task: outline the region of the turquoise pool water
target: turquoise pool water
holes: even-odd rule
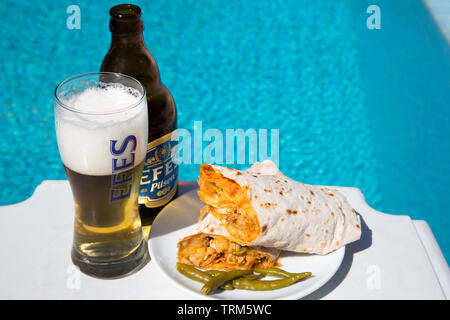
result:
[[[450,57],[449,46],[422,2],[410,0],[384,1],[273,1],[217,1],[134,1],[144,10],[145,42],[159,64],[163,81],[173,94],[178,106],[180,127],[193,130],[194,121],[202,121],[204,131],[209,128],[280,129],[280,167],[288,176],[307,183],[358,187],[363,191],[369,204],[378,210],[394,214],[405,214],[429,223],[446,257],[450,257],[450,243],[447,228],[450,221],[450,173]],[[65,179],[56,144],[53,119],[53,90],[60,81],[74,74],[97,71],[110,43],[108,9],[118,2],[104,1],[41,1],[37,3],[3,0],[0,5],[4,12],[11,12],[0,20],[0,88],[0,118],[2,163],[0,167],[0,205],[12,204],[28,198],[39,183],[46,179]],[[74,3],[81,8],[81,30],[68,30],[66,8]],[[375,3],[381,8],[381,30],[368,30],[366,8]],[[180,180],[196,180],[199,165],[181,165]],[[246,164],[234,167],[246,168]]]

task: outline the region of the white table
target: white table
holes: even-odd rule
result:
[[[23,202],[13,205],[0,207],[0,233],[1,237],[0,256],[0,299],[193,299],[193,297],[176,287],[162,275],[151,261],[137,273],[125,278],[114,280],[99,280],[80,273],[73,265],[70,258],[72,239],[74,213],[72,196],[68,182],[64,179],[55,181],[45,181],[37,187],[32,197]],[[362,217],[362,240],[347,245],[344,260],[340,268],[332,279],[320,289],[306,297],[306,299],[446,299],[450,297],[450,273],[449,268],[427,223],[420,220],[411,220],[408,216],[384,214],[376,211],[368,206],[361,191],[356,188],[335,187],[345,194],[353,207]],[[180,187],[180,194],[196,188],[196,184],[191,182],[181,182]]]

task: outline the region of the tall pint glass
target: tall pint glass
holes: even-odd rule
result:
[[[56,87],[54,112],[57,142],[60,154],[73,195],[75,210],[74,235],[71,255],[73,263],[79,267],[82,272],[100,278],[115,278],[127,275],[139,269],[149,260],[147,244],[142,232],[137,200],[147,145],[148,125],[146,95],[144,87],[135,79],[122,74],[101,72],[75,76],[64,81]]]

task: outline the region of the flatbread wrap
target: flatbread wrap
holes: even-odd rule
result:
[[[261,247],[323,255],[336,250],[349,243],[359,239],[361,235],[360,218],[351,207],[346,199],[339,191],[325,187],[305,184],[293,180],[283,175],[272,161],[267,160],[253,165],[249,169],[242,171],[219,166],[202,164],[200,169],[199,184],[200,188],[198,192],[200,199],[207,205],[201,210],[215,217],[222,230],[223,237],[242,246]]]

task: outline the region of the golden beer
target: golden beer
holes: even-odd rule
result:
[[[61,157],[72,191],[75,209],[74,236],[72,250],[72,260],[84,273],[101,278],[114,278],[126,275],[138,269],[149,260],[146,241],[143,236],[137,200],[146,151],[148,126],[145,90],[138,81],[130,77],[114,73],[94,73],[71,78],[63,82],[56,90],[55,119],[57,140]]]
[[[143,163],[122,173],[126,179],[132,179],[133,183],[128,185],[124,184],[118,186],[114,191],[123,194],[129,194],[129,196],[110,203],[111,183],[113,176],[92,176],[80,174],[65,167],[66,174],[69,180],[75,203],[74,240],[74,248],[82,255],[88,256],[95,261],[97,257],[101,260],[105,260],[104,253],[108,252],[107,259],[113,261],[125,258],[136,250],[142,242],[141,222],[138,215],[138,207],[137,200]]]

